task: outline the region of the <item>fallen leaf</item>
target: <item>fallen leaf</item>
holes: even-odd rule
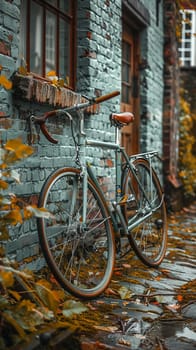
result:
[[[178,302],[182,302],[183,298],[183,296],[181,295],[177,295],[177,298]]]
[[[125,268],[131,268],[131,265],[129,264],[124,263],[122,266]]]
[[[133,297],[133,292],[131,290],[124,286],[123,286],[118,290],[119,296],[120,294],[121,299],[131,299],[132,295]]]
[[[86,306],[85,306],[80,302],[78,302],[74,300],[67,300],[64,304],[63,306],[64,308],[62,312],[64,316],[69,317],[73,316],[75,314],[79,314],[83,312],[88,310]]]
[[[180,305],[174,304],[170,305],[165,305],[165,307],[169,310],[173,312],[177,312],[177,311],[180,307]]]
[[[97,304],[105,304],[105,302],[101,300],[97,300],[96,303]]]
[[[113,333],[117,331],[119,329],[117,327],[113,326],[96,326],[95,324],[94,328],[98,330],[109,332]]]
[[[120,338],[118,341],[119,344],[129,346],[131,345],[131,342],[124,339],[125,338]]]
[[[108,295],[114,295],[118,296],[119,294],[119,293],[110,288],[108,288],[105,290],[105,294]]]

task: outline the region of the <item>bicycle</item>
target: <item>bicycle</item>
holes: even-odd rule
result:
[[[118,95],[118,90],[96,98],[89,98],[85,96],[85,101],[71,107],[47,112],[41,116],[31,116],[32,121],[39,124],[41,130],[47,139],[53,143],[58,143],[49,132],[46,122],[49,117],[62,116],[69,119],[75,146],[75,167],[64,167],[54,171],[49,175],[43,186],[39,197],[38,206],[46,208],[52,215],[51,219],[37,218],[37,224],[40,243],[45,258],[54,276],[61,286],[76,297],[85,298],[94,298],[104,292],[111,280],[116,256],[123,255],[122,247],[124,239],[128,238],[129,252],[132,248],[144,264],[156,268],[163,260],[167,244],[167,217],[163,191],[155,171],[152,166],[152,158],[158,155],[156,151],[148,152],[128,157],[124,148],[120,146],[119,138],[120,128],[134,121],[134,116],[128,112],[110,114],[111,126],[115,126],[115,142],[108,142],[88,139],[84,130],[84,120],[85,110],[90,106],[100,103]],[[85,150],[89,147],[98,147],[115,151],[115,176],[116,182],[114,191],[115,197],[110,206],[94,173],[91,166],[86,160]],[[74,130],[76,120],[78,124],[78,131]],[[74,115],[78,115],[77,121]]]

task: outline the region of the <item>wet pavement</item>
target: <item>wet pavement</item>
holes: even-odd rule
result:
[[[151,350],[192,350],[196,348],[196,238],[196,204],[177,214],[169,215],[168,236],[168,246],[166,256],[160,267],[156,269],[147,267],[140,262],[133,253],[117,262],[111,283],[102,297],[86,303],[89,311],[81,316],[78,323],[82,326],[79,332],[79,345],[82,350],[114,349]]]
[[[95,300],[82,302],[88,310],[69,318],[62,318],[61,313],[56,318],[58,322],[46,325],[30,335],[27,339],[8,349],[15,350],[104,350],[123,350],[127,349],[136,350],[191,350],[196,349],[196,233],[196,204],[178,213],[168,216],[168,243],[167,252],[164,260],[159,268],[150,268],[141,263],[132,251],[122,259],[117,261],[111,282],[105,293]],[[36,293],[36,287],[23,281],[22,288],[22,293],[26,293],[35,304],[43,305]],[[74,298],[65,292],[65,299],[69,300]],[[48,301],[52,306],[51,294],[48,294]],[[64,293],[58,286],[58,292]],[[0,349],[5,349],[0,343]]]

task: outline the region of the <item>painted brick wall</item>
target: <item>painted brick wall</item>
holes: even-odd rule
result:
[[[78,0],[78,9],[77,30],[78,34],[77,81],[77,91],[87,95],[94,96],[121,89],[121,34],[122,30],[121,15],[121,0]],[[142,0],[143,4],[147,7],[150,13],[150,26],[142,31],[141,38],[142,42],[141,51],[141,147],[142,151],[156,149],[162,154],[162,145],[163,71],[163,20],[162,5],[159,6],[159,23],[157,23],[156,1]],[[51,130],[54,136],[59,141],[58,145],[52,145],[40,134],[35,131],[33,147],[35,152],[33,156],[18,165],[21,176],[21,184],[13,186],[13,190],[16,194],[26,196],[30,202],[36,203],[38,194],[45,179],[53,169],[61,166],[73,164],[74,154],[73,143],[68,122],[61,120],[51,122]],[[19,40],[20,10],[20,0],[11,1],[0,0],[0,63],[9,78],[17,68]],[[26,143],[29,139],[29,132],[28,117],[32,112],[41,113],[52,107],[43,103],[36,103],[31,99],[21,99],[21,93],[13,94],[0,88],[0,111],[12,116],[12,127],[2,134],[3,141],[20,135]],[[13,229],[10,233],[11,239],[7,247],[8,252],[19,261],[29,257],[39,250],[35,218],[21,226]],[[114,139],[114,129],[110,127],[109,115],[112,111],[120,111],[120,97],[115,98],[102,104],[98,113],[86,117],[85,124],[87,135],[91,138],[97,138],[101,140],[110,141]],[[100,178],[101,183],[107,187],[109,196],[111,185],[110,178],[114,175],[113,162],[113,154],[98,149],[88,149],[88,157]],[[103,167],[106,167],[106,177],[103,177]],[[35,267],[32,261],[29,267]],[[44,99],[40,92],[40,100]],[[27,95],[31,91],[27,89]]]
[[[103,7],[103,1],[78,1],[78,42],[77,91],[87,95],[94,96],[107,93],[113,90],[120,90],[121,78],[121,22],[120,18],[121,8],[121,0],[106,2]],[[18,164],[17,168],[21,176],[21,184],[13,184],[12,191],[18,195],[23,197],[31,203],[37,203],[37,199],[43,183],[52,170],[61,166],[74,165],[74,147],[68,122],[61,120],[56,121],[52,120],[50,127],[53,135],[58,141],[58,145],[50,144],[41,133],[34,132],[34,155]],[[43,103],[36,103],[32,100],[43,100],[42,89],[39,82],[37,87],[40,92],[40,97],[31,95],[31,82],[26,78],[16,79],[17,91],[13,92],[8,92],[3,89],[0,90],[1,102],[3,95],[5,103],[1,110],[12,117],[12,127],[2,133],[2,141],[16,137],[21,136],[24,142],[28,142],[30,136],[28,118],[31,113],[41,113],[55,106]],[[2,5],[1,10],[1,17],[4,21],[1,28],[3,35],[5,43],[0,58],[0,63],[5,71],[7,66],[9,70],[7,77],[11,76],[18,66],[18,54],[16,48],[19,42],[20,1],[8,2],[8,8],[6,0],[1,0]],[[21,226],[10,229],[10,240],[7,246],[7,252],[14,258],[19,261],[26,259],[30,256],[39,252],[36,222],[33,218]],[[119,97],[112,101],[108,101],[101,105],[97,113],[86,117],[85,126],[87,133],[91,138],[110,141],[114,139],[114,129],[110,129],[109,114],[113,111],[120,111]],[[112,167],[113,162],[106,162],[107,151],[101,151],[97,149],[88,149],[88,159],[100,177],[100,182],[104,185],[108,184],[107,188],[109,197],[111,183],[103,177],[103,165],[106,169],[106,177],[113,175],[114,171]],[[13,20],[18,25],[13,28],[14,42],[13,50],[9,41],[10,29],[7,29],[5,24]],[[27,266],[32,269],[36,268],[35,261],[30,261]],[[21,82],[28,88],[24,92],[20,87]],[[21,98],[22,97],[32,96],[31,100]],[[41,257],[39,264],[43,262]]]
[[[140,112],[141,118],[141,122],[140,126],[141,132],[141,147],[142,151],[148,151],[154,149],[158,151],[160,156],[162,154],[163,122],[163,91],[164,87],[163,80],[163,72],[164,68],[163,55],[163,6],[160,4],[158,8],[156,8],[156,1],[151,1],[143,0],[142,2],[147,8],[150,14],[150,25],[144,29],[141,35],[141,78],[140,82],[141,92],[141,108]],[[157,161],[155,166],[161,178],[162,178],[162,163]]]
[[[16,0],[10,1],[0,0],[0,58],[1,74],[3,74],[10,78],[16,69],[16,62],[18,58],[19,54],[18,45],[19,47],[19,36],[18,36],[20,24],[20,11],[19,6],[20,4],[20,0]],[[6,114],[6,115],[12,112],[12,100],[11,93],[6,92],[4,89],[0,87],[0,109],[1,115]]]
[[[121,0],[112,1],[92,0],[78,0],[78,54],[77,77],[77,90],[83,93],[93,96],[104,94],[116,90],[121,90]],[[87,118],[86,123],[86,132],[89,137],[95,139],[95,138],[106,141],[110,141],[114,140],[114,126],[112,129],[110,126],[109,116],[111,112],[120,111],[120,98],[118,97],[101,104],[99,114]],[[114,158],[114,154],[106,150],[97,149],[93,148],[88,150],[89,161],[100,178],[101,183],[107,184],[108,194],[108,198],[112,197],[111,190],[114,185],[108,182],[108,177],[114,176],[113,161],[109,162],[105,161],[108,157]],[[103,178],[103,167],[105,167],[105,175]]]

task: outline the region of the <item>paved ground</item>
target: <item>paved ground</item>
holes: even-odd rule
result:
[[[196,205],[175,215],[169,217],[168,248],[164,261],[158,269],[148,268],[139,261],[133,253],[124,260],[119,261],[116,265],[112,280],[108,288],[102,296],[95,300],[83,303],[88,307],[88,311],[76,316],[73,320],[73,329],[69,327],[58,331],[49,329],[49,331],[40,335],[33,335],[30,341],[15,346],[10,350],[64,350],[123,350],[127,349],[136,350],[191,350],[196,349],[196,256],[195,252],[196,240]]]
[[[196,349],[196,256],[195,252],[196,240],[196,206],[193,206],[188,209],[169,217],[169,232],[167,253],[164,261],[158,269],[151,269],[144,266],[136,257],[132,256],[118,263],[115,269],[113,279],[108,289],[102,297],[87,304],[91,313],[80,321],[83,322],[84,328],[80,335],[80,345],[82,350],[106,349],[159,350],[189,350]]]

